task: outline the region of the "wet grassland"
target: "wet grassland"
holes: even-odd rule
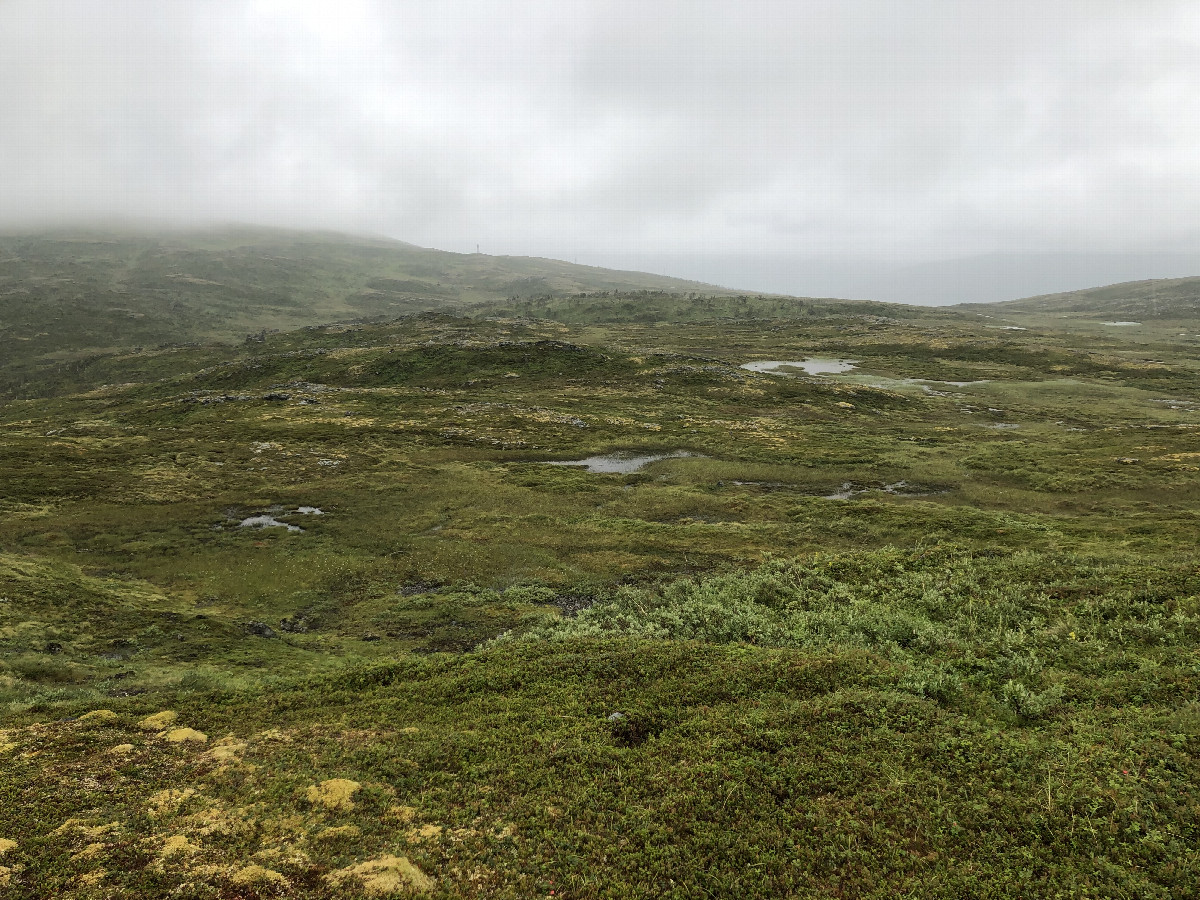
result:
[[[23,386],[0,410],[0,877],[11,896],[550,896],[1194,896],[1199,889],[1200,651],[1200,363],[1173,336],[994,328],[976,313],[912,312],[903,317],[827,303],[781,319],[775,299],[600,296],[499,304],[486,319],[424,314],[387,323],[303,328],[239,345],[147,350],[77,360]],[[838,374],[746,370],[747,362],[851,360]]]

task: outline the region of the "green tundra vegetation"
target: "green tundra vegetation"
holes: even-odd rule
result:
[[[152,344],[114,324],[110,335],[69,310],[35,342],[15,332],[46,312],[19,293],[23,269],[4,263],[4,348],[10,348],[0,422],[0,875],[5,897],[715,897],[1191,898],[1200,894],[1200,363],[1193,349],[1200,323],[1185,296],[1161,316],[1109,290],[1118,307],[1007,305],[945,309],[756,296],[647,283],[592,269],[596,283],[493,291],[400,310],[321,305],[311,284],[282,280],[267,312],[213,286],[221,328]],[[352,282],[370,245],[309,237],[302,270],[323,284]],[[246,238],[215,234],[173,250],[203,255],[208,265],[165,265],[198,280],[251,255]],[[817,359],[853,364],[837,375],[744,363]],[[170,314],[130,282],[124,306],[163,316],[153,339],[167,335]],[[96,283],[114,283],[128,257],[94,263]],[[177,308],[201,319],[207,307],[193,296]]]

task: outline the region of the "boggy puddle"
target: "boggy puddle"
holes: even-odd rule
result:
[[[794,361],[764,360],[742,364],[740,368],[762,374],[783,375],[794,375],[796,370],[800,370],[809,375],[841,374],[855,369],[858,363],[853,360],[829,358],[809,357],[802,360]]]
[[[894,483],[873,486],[856,484],[852,482],[843,483],[840,490],[827,495],[823,495],[823,499],[836,500],[847,500],[860,495],[877,491],[899,497],[920,497],[946,493],[948,492],[944,489],[911,484],[903,480]]]
[[[666,459],[697,457],[702,455],[684,450],[676,450],[671,452],[647,454],[628,451],[620,451],[610,454],[593,456],[579,460],[563,461],[546,461],[545,465],[581,467],[590,473],[601,474],[630,474],[638,472],[648,464]]]
[[[326,513],[321,509],[313,506],[301,506],[291,511],[279,506],[275,506],[268,509],[263,512],[240,519],[235,509],[226,510],[227,523],[214,525],[214,530],[224,530],[226,525],[255,530],[270,528],[283,528],[292,533],[303,533],[306,529],[279,519],[275,515],[285,515],[322,516]]]

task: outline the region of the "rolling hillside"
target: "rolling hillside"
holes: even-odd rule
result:
[[[862,315],[929,322],[961,320],[961,312],[858,300],[754,295],[667,276],[605,269],[540,258],[460,254],[421,248],[395,240],[330,233],[243,227],[184,231],[80,230],[0,235],[0,391],[10,394],[43,379],[48,369],[100,355],[181,345],[240,342],[252,336],[335,322],[384,320],[430,311],[469,316],[538,319],[573,324],[667,323],[766,320],[793,320]]]
[[[1122,283],[1061,293],[1043,295],[998,303],[957,305],[954,310],[1015,316],[1054,315],[1060,317],[1102,320],[1139,320],[1174,321],[1200,319],[1200,277],[1156,279]]]
[[[826,310],[813,317],[604,324],[426,314],[385,322],[295,329],[248,342],[109,354],[43,373],[20,402],[0,403],[0,887],[4,900],[493,898],[497,900],[731,897],[1154,897],[1200,897],[1200,558],[1195,545],[1200,376],[1190,347],[1082,346],[1073,332],[1000,330],[977,316],[920,323]],[[748,363],[811,359],[854,361],[841,374],[767,373]],[[623,315],[612,294],[572,314]]]
[[[159,232],[95,230],[0,234],[0,368],[10,377],[25,377],[41,365],[99,351],[174,343],[241,340],[251,333],[341,320],[396,316],[434,309],[459,312],[479,303],[552,294],[605,291],[722,291],[698,283],[641,273],[620,272],[544,259],[459,254],[426,249],[387,239],[257,228]]]

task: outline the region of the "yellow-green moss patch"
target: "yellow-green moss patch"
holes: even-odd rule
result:
[[[306,793],[307,799],[311,802],[331,809],[350,810],[354,808],[353,795],[362,787],[359,782],[342,778],[334,778],[309,787]]]

